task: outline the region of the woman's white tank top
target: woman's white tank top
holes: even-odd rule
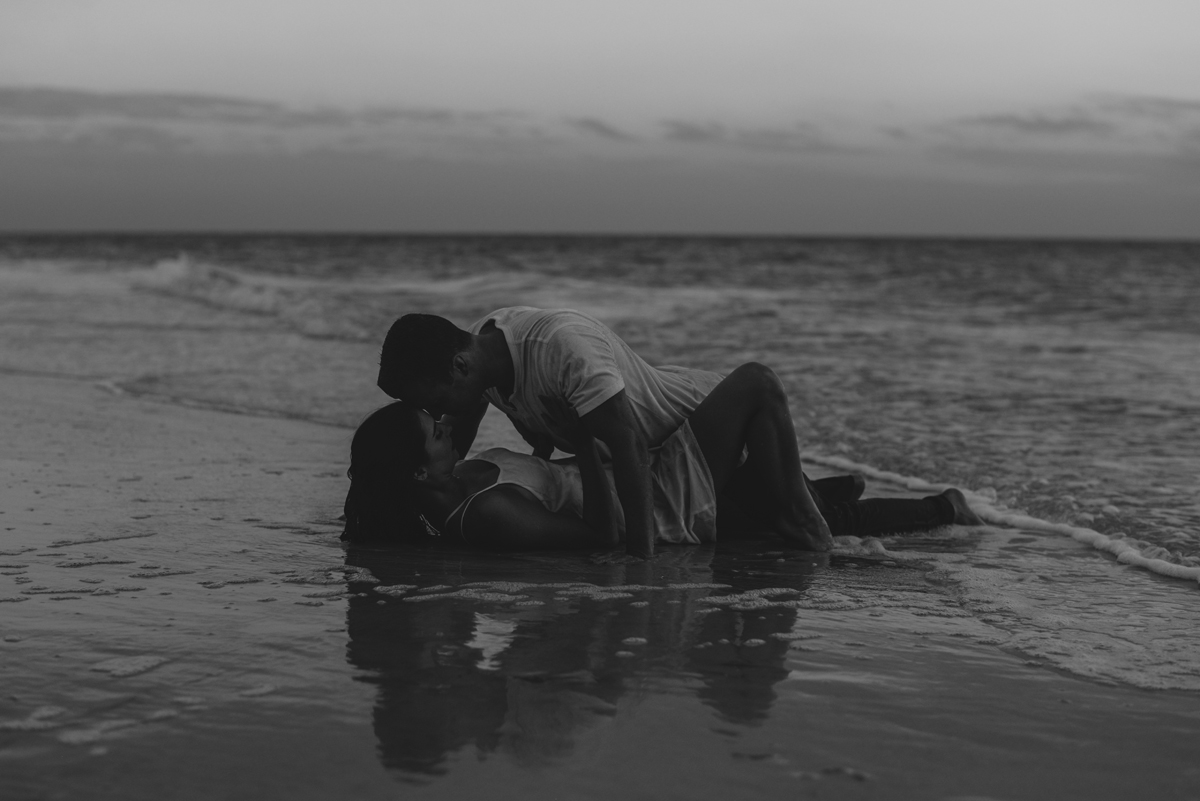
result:
[[[460,526],[472,500],[480,494],[500,485],[509,484],[519,486],[533,494],[551,512],[568,512],[582,517],[583,488],[581,476],[577,465],[555,463],[530,455],[517,453],[503,448],[493,448],[480,452],[475,458],[495,464],[500,470],[495,484],[467,497],[451,514],[448,519],[458,516]]]

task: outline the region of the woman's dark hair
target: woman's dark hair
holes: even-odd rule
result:
[[[395,402],[373,412],[357,428],[351,444],[351,465],[347,472],[351,485],[344,504],[345,526],[341,539],[355,542],[369,540],[413,541],[426,538],[427,530],[417,508],[414,472],[426,462],[425,434],[420,424],[419,410],[402,402]]]

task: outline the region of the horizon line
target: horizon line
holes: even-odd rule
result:
[[[578,231],[460,230],[300,229],[47,229],[0,230],[0,238],[69,237],[79,238],[92,237],[310,237],[445,238],[548,239],[628,239],[801,240],[825,241],[838,240],[1007,242],[1029,242],[1099,244],[1167,244],[1200,245],[1200,237],[1101,235],[886,233],[689,232],[681,231],[642,232],[630,231]]]

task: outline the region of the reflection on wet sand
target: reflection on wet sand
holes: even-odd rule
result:
[[[807,588],[814,564],[810,558],[785,559],[741,549],[704,547],[672,550],[651,564],[597,565],[578,555],[488,556],[421,551],[351,548],[346,563],[370,570],[383,586],[449,584],[458,587],[475,582],[526,582],[522,604],[464,598],[428,599],[417,589],[403,597],[381,594],[362,581],[353,583],[348,612],[348,661],[361,671],[360,680],[378,686],[373,721],[382,763],[410,780],[448,773],[454,755],[471,746],[480,760],[500,755],[531,768],[572,757],[584,732],[620,717],[652,694],[692,695],[717,713],[715,723],[754,726],[767,719],[776,696],[774,685],[787,677],[788,642],[770,635],[790,632],[798,614],[794,609],[769,608],[740,611],[704,603],[715,590],[671,585],[724,584],[743,590],[768,587]],[[600,597],[563,588],[572,583],[618,588],[624,597]]]

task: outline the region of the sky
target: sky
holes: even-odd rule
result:
[[[1017,236],[1200,238],[1200,4],[1190,0],[735,0],[386,0],[0,0],[0,230],[270,230]]]

